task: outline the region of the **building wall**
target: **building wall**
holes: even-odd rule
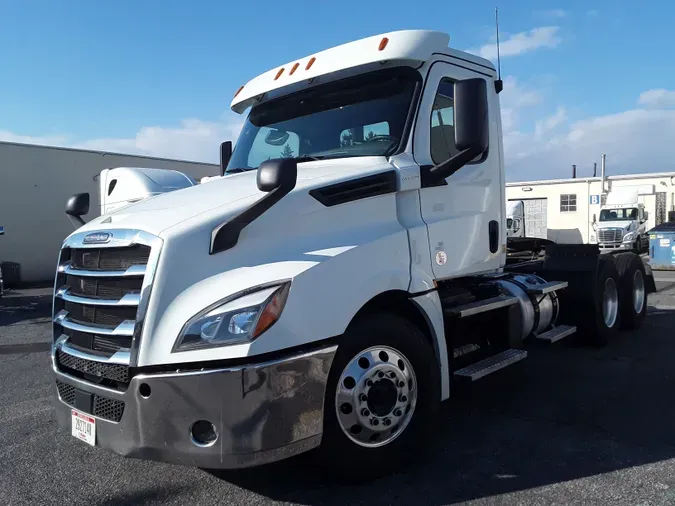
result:
[[[508,183],[506,189],[506,200],[547,199],[547,221],[548,231],[547,238],[557,242],[574,243],[584,243],[595,242],[592,225],[594,216],[599,216],[602,190],[600,177],[572,179]],[[605,184],[608,191],[620,187],[637,187],[640,191],[639,200],[645,204],[645,209],[649,213],[647,228],[653,228],[657,223],[657,199],[665,202],[665,216],[667,220],[667,212],[675,210],[675,172],[662,174],[646,174],[608,177]],[[561,196],[566,194],[576,195],[576,211],[561,212]]]
[[[53,279],[58,252],[63,240],[74,228],[64,212],[66,200],[74,193],[89,192],[91,197],[90,212],[85,219],[97,216],[100,208],[98,175],[102,169],[123,166],[173,169],[183,172],[197,179],[219,174],[219,165],[118,154],[27,145],[0,142],[0,226],[4,226],[5,235],[0,237],[0,261],[20,263],[22,282],[49,281]]]

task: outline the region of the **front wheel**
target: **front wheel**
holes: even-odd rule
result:
[[[366,481],[401,470],[418,460],[434,435],[440,400],[440,374],[432,347],[422,332],[409,321],[393,314],[368,315],[348,330],[339,346],[329,375],[324,406],[324,431],[319,453],[322,463],[328,466],[332,472],[349,481]]]

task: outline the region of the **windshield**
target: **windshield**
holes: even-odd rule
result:
[[[244,125],[227,168],[227,172],[256,169],[262,162],[273,158],[292,157],[302,161],[321,159],[366,156],[387,156],[397,152],[405,133],[408,116],[416,86],[420,78],[419,73],[410,68],[401,68],[381,70],[321,85],[264,103],[252,109]]]
[[[511,228],[513,224],[513,219],[511,218],[507,218],[507,228]]]
[[[601,210],[600,215],[600,221],[629,221],[638,219],[638,208],[622,208],[620,209],[605,209]]]

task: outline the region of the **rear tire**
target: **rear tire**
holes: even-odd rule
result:
[[[405,469],[410,463],[417,463],[435,437],[440,401],[440,373],[433,349],[423,333],[409,321],[393,314],[381,313],[367,316],[353,324],[342,338],[329,373],[324,404],[324,428],[322,442],[317,452],[321,464],[343,481],[356,482],[367,481]]]
[[[619,278],[619,299],[621,322],[621,329],[636,330],[642,326],[646,314],[647,308],[646,271],[642,259],[637,255],[629,253],[623,253],[616,256],[616,261]]]
[[[588,317],[583,319],[585,323],[581,329],[586,341],[590,344],[596,346],[605,346],[618,334],[621,323],[621,317],[619,307],[619,276],[614,255],[603,255],[598,258],[598,266],[593,293],[592,306],[589,311]]]

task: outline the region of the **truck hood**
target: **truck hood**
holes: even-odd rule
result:
[[[632,226],[634,222],[630,221],[604,221],[602,222],[598,222],[597,229],[615,228],[619,228],[629,230]]]
[[[239,211],[265,195],[258,190],[256,181],[257,171],[252,170],[216,178],[195,186],[164,193],[118,209],[111,213],[95,218],[78,229],[77,232],[122,228],[141,230],[159,236],[168,229],[185,221],[222,207],[224,216]],[[298,164],[298,177],[294,192],[316,185],[316,180],[325,180],[327,184],[334,181],[377,172],[392,167],[384,157],[362,157],[358,158],[341,159],[307,162]]]

